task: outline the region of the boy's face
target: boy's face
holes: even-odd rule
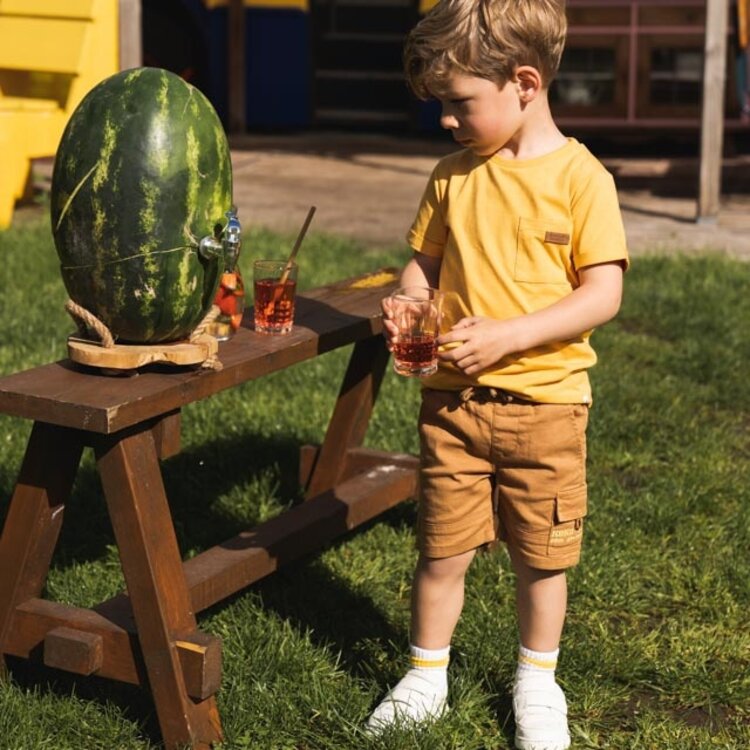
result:
[[[484,78],[454,72],[448,79],[438,98],[442,106],[441,126],[451,131],[456,141],[480,156],[489,156],[506,146],[512,146],[524,122],[523,111],[516,82],[511,80],[502,85]]]

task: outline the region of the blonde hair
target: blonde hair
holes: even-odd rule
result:
[[[520,65],[531,65],[540,72],[544,86],[548,87],[556,75],[564,47],[567,25],[564,0],[441,0],[412,30],[407,39],[404,52],[404,63],[407,82],[417,96],[426,99],[439,94],[449,75],[456,72],[484,78],[503,84],[514,77],[515,71]]]

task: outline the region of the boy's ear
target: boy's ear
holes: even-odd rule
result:
[[[524,65],[516,68],[515,75],[515,80],[519,96],[522,102],[527,103],[532,102],[543,88],[542,77],[538,70],[534,66]]]

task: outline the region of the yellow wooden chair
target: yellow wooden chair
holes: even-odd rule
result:
[[[15,202],[29,192],[32,159],[54,155],[67,120],[84,95],[100,81],[119,70],[118,3],[114,0],[0,0],[0,229],[10,225]]]

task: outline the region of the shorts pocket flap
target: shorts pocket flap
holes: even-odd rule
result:
[[[579,519],[585,517],[587,513],[587,485],[583,484],[573,488],[559,491],[556,498],[555,505],[555,509],[556,519],[558,523],[562,523]]]

